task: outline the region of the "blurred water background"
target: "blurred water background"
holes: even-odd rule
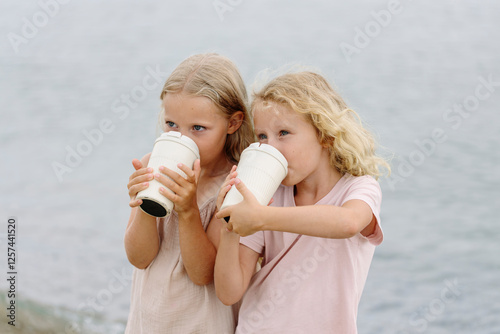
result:
[[[239,67],[249,88],[261,70],[296,63],[316,67],[330,80],[375,133],[386,154],[392,154],[393,176],[381,181],[384,196],[382,214],[385,241],[377,248],[359,309],[358,324],[360,334],[457,333],[500,333],[500,240],[498,210],[500,206],[499,145],[500,123],[500,3],[495,1],[307,1],[262,0],[248,1],[58,1],[54,0],[26,1],[3,0],[0,4],[0,143],[1,147],[0,180],[0,278],[0,333],[123,333],[128,313],[131,267],[125,256],[123,237],[129,213],[126,185],[132,170],[131,160],[149,152],[155,139],[160,90],[168,74],[180,61],[195,53],[214,51],[230,57]],[[17,247],[16,328],[7,325],[7,218],[17,217]]]

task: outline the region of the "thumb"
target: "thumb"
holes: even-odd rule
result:
[[[143,166],[140,160],[136,159],[133,159],[132,161],[133,167],[134,165],[135,170],[138,170],[142,168]]]
[[[197,184],[198,182],[201,171],[201,163],[200,159],[196,159],[193,166],[193,170],[195,174],[195,180]]]

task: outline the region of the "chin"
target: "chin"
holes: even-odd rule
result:
[[[290,180],[292,179],[287,175],[284,180],[283,180],[281,184],[288,187],[293,186],[297,183],[292,181],[294,180]]]

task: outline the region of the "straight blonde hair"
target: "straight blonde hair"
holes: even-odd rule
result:
[[[252,111],[257,103],[265,103],[272,102],[283,105],[305,116],[308,121],[316,128],[320,145],[328,147],[330,155],[330,164],[342,174],[348,173],[354,176],[371,175],[377,179],[384,174],[381,169],[385,168],[390,175],[390,166],[385,160],[375,154],[376,145],[372,134],[364,128],[360,118],[354,110],[350,109],[341,97],[321,75],[311,72],[301,72],[284,74],[272,80],[259,91],[253,94]]]
[[[239,71],[234,63],[226,57],[213,53],[207,53],[194,55],[181,62],[174,70],[166,81],[160,96],[162,100],[166,94],[184,93],[194,96],[201,96],[209,98],[215,105],[228,119],[235,113],[239,111],[243,112],[244,118],[241,126],[235,133],[227,135],[224,149],[226,156],[231,162],[239,162],[241,152],[251,143],[255,141],[255,138],[251,121],[248,110],[248,98],[245,85]],[[161,127],[164,127],[164,115],[163,110],[160,116]]]

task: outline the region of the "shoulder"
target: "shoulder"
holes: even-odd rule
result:
[[[377,181],[372,176],[353,176],[349,174],[345,174],[338,182],[324,199],[325,203],[320,204],[331,204],[341,206],[348,201],[354,199],[361,199],[376,207],[380,206],[382,195],[380,187]]]
[[[378,181],[373,177],[369,175],[358,176],[354,176],[350,174],[347,174],[344,176],[347,184],[367,184],[374,185],[378,186]]]
[[[376,180],[371,176],[367,175],[361,176],[353,176],[349,174],[344,176],[345,180],[344,188],[347,193],[354,191],[364,190],[376,192],[381,194],[381,189],[379,184],[377,180]]]
[[[345,181],[341,196],[341,201],[340,206],[350,200],[357,199],[362,200],[368,204],[372,209],[372,210],[377,217],[380,210],[382,199],[382,194],[380,186],[377,180],[376,180],[371,176],[356,176],[348,175]]]

